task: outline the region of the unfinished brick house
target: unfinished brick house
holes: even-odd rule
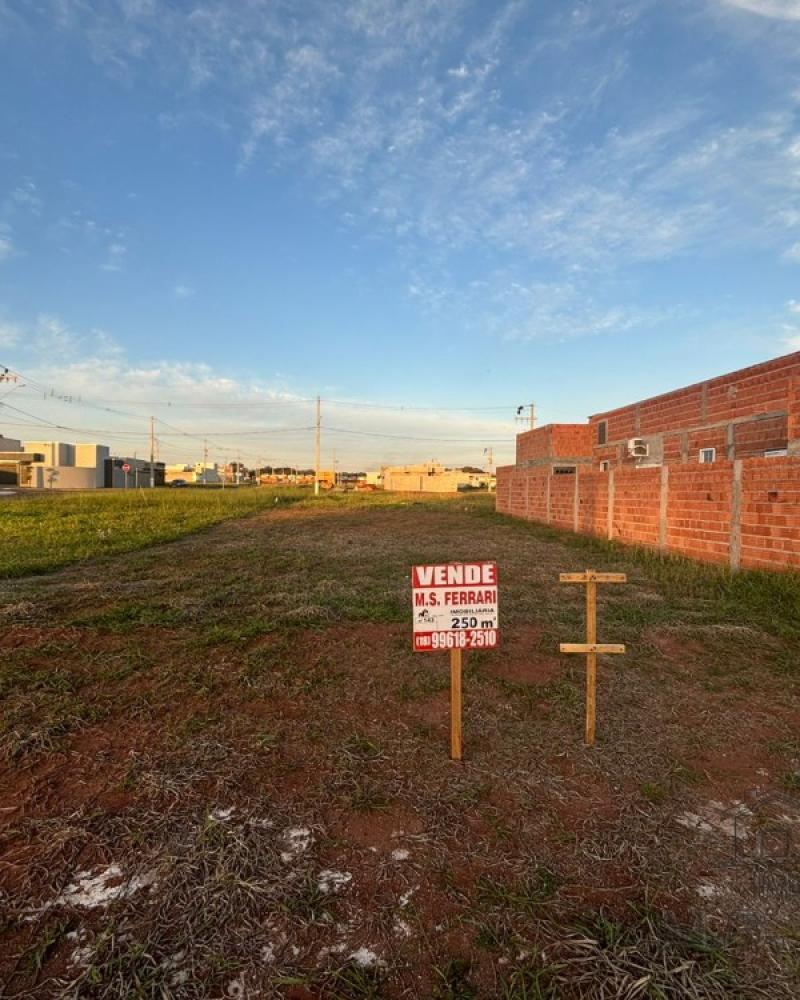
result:
[[[497,468],[497,510],[512,515],[607,538],[636,543],[741,567],[781,568],[800,567],[800,352],[590,417],[587,424],[551,424],[517,435],[516,465]]]

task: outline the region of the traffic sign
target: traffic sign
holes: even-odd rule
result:
[[[126,463],[122,465],[122,469],[126,474],[131,471],[130,470],[131,466],[127,463]]]

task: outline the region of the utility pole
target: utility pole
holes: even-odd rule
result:
[[[236,486],[240,485],[241,479],[241,454],[239,451],[237,454]]]
[[[154,488],[155,484],[154,462],[155,460],[155,443],[154,418],[152,415],[150,418],[150,489]]]
[[[489,476],[492,474],[493,458],[493,450],[491,446],[487,447],[489,448],[484,449],[484,453],[487,457],[487,462]]]
[[[320,482],[320,455],[321,433],[321,415],[320,396],[316,397],[316,421],[315,444],[315,483],[314,490],[315,496],[319,496]]]
[[[524,424],[525,419],[523,414],[526,409],[528,410],[528,424],[529,430],[535,429],[536,417],[536,408],[533,402],[527,405],[521,405],[517,407],[516,414],[516,421]]]
[[[207,478],[208,450],[207,440],[208,439],[204,439],[203,467],[202,474],[202,481],[205,485]]]

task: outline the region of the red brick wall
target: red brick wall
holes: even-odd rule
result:
[[[516,460],[518,465],[527,461],[550,458],[561,459],[591,456],[591,429],[588,424],[550,424],[517,435],[516,446]]]
[[[767,419],[754,420],[746,423],[735,425],[734,431],[735,451],[736,458],[755,457],[763,457],[763,453],[768,450],[786,449],[788,444],[788,417],[776,417]]]
[[[552,426],[552,453],[555,458],[588,457],[592,456],[592,428],[587,424],[557,424]]]
[[[597,444],[597,423],[607,420],[609,442],[621,441],[637,436],[645,437],[677,430],[696,429],[719,423],[723,424],[769,413],[789,413],[789,419],[796,431],[800,423],[800,404],[797,387],[800,376],[800,352],[630,405],[590,417],[591,439],[595,464],[607,456],[606,450]],[[736,451],[736,457],[746,457],[763,451],[785,447],[784,441],[799,436],[787,430],[787,419],[737,427],[736,447],[741,439],[743,452]],[[707,441],[698,434],[696,441],[690,442],[689,461],[696,459],[698,447],[716,447],[725,454],[725,429],[721,428],[722,440]],[[665,441],[665,462],[681,461],[680,438],[672,437]]]
[[[517,464],[530,460],[546,458],[552,456],[551,441],[551,424],[516,435],[516,460]]]
[[[771,567],[778,564],[800,568],[800,458],[789,459],[756,459],[743,462],[741,529],[741,566],[746,567]]]
[[[550,523],[556,527],[574,529],[575,491],[575,474],[550,476]]]
[[[661,468],[617,469],[614,474],[614,501],[612,525],[612,537],[622,541],[654,546],[658,545],[659,537],[660,483]]]
[[[733,485],[733,463],[723,461],[705,465],[691,464],[669,468],[667,514],[667,549],[692,557],[710,561],[728,561],[730,553],[730,545]]]
[[[578,525],[581,533],[603,537],[607,536],[608,492],[609,474],[595,471],[589,472],[581,471],[579,475],[579,502]]]
[[[737,463],[722,461],[706,465],[695,463],[667,467],[664,537],[666,550],[698,559],[723,563],[730,562],[733,538],[731,527],[735,513],[734,492],[735,465],[741,469],[740,530],[740,565],[744,568],[800,568],[800,457],[744,459]],[[548,522],[548,482],[550,523],[571,530],[576,515],[574,475],[551,475],[548,468],[522,469],[506,467],[498,469],[497,510],[521,518],[527,516],[533,521]],[[618,469],[613,473],[614,493],[612,537],[621,541],[658,548],[661,538],[662,468]],[[578,470],[577,516],[579,532],[603,537],[607,536],[610,474],[591,470]]]

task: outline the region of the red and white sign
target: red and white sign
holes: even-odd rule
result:
[[[414,651],[434,652],[452,649],[483,649],[497,647],[499,639],[498,612],[498,584],[497,565],[493,562],[478,562],[415,566],[412,570],[413,644]]]
[[[131,467],[128,463],[126,463],[122,465],[122,471],[126,473],[128,473],[129,472]]]

